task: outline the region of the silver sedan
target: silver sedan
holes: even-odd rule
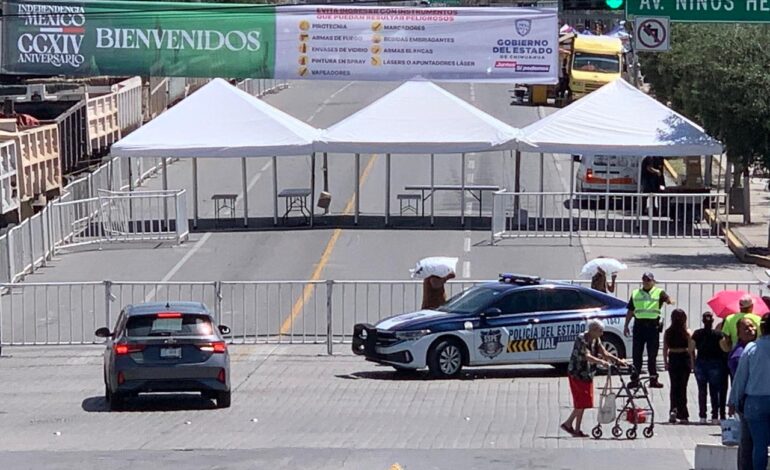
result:
[[[231,400],[229,356],[227,345],[222,336],[229,333],[229,328],[223,325],[217,325],[212,315],[203,303],[189,302],[170,302],[166,303],[144,303],[125,307],[118,317],[115,329],[101,328],[95,332],[96,336],[107,339],[104,360],[105,397],[112,410],[122,409],[127,398],[143,393],[162,392],[200,392],[204,398],[215,399],[219,408],[230,407]]]

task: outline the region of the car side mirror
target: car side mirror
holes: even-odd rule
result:
[[[481,316],[483,318],[488,318],[500,316],[503,312],[498,308],[490,308],[483,312]]]
[[[221,334],[226,335],[230,334],[231,330],[228,326],[223,325],[219,325],[218,328]]]
[[[97,337],[104,338],[108,338],[113,336],[109,329],[105,327],[101,327],[95,331],[95,336]]]
[[[573,153],[572,158],[573,162],[578,163],[580,163],[582,159],[582,156],[580,155],[574,155]]]

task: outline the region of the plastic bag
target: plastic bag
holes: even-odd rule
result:
[[[431,276],[445,277],[456,272],[456,266],[459,258],[445,257],[429,257],[421,260],[417,263],[414,269],[410,269],[411,277],[414,279],[425,279]]]
[[[636,410],[632,409],[628,409],[626,413],[626,420],[633,424],[639,424],[647,422],[647,413],[645,410],[637,409]]]
[[[616,415],[616,394],[611,392],[612,385],[611,376],[612,375],[608,374],[600,397],[600,405],[598,411],[598,422],[602,424],[608,424],[614,422]]]
[[[728,446],[734,446],[739,444],[741,436],[741,424],[738,418],[734,417],[720,421],[722,436],[722,444]]]
[[[602,394],[600,401],[600,406],[598,412],[598,422],[602,424],[608,424],[614,422],[616,415],[616,394],[612,393]]]

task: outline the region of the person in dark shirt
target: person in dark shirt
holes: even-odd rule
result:
[[[707,397],[710,397],[711,407],[711,424],[718,424],[718,419],[725,419],[725,407],[726,397],[721,396],[725,393],[722,386],[727,372],[727,357],[720,347],[719,343],[723,336],[722,332],[714,329],[714,315],[710,312],[704,312],[702,316],[703,327],[695,331],[692,336],[696,348],[695,371],[695,376],[698,388],[699,412],[700,423],[704,425],[707,421]]]

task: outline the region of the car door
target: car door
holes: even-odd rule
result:
[[[589,319],[599,313],[603,305],[599,300],[581,291],[578,287],[564,286],[551,286],[542,288],[541,295],[542,312],[539,317],[538,349],[544,362],[554,361],[559,362],[568,360],[571,353],[574,342],[578,335],[584,332]]]
[[[537,324],[535,315],[540,308],[539,301],[540,295],[537,288],[519,288],[507,294],[489,308],[500,308],[501,314],[497,316],[482,318],[478,329],[474,335],[475,346],[474,350],[477,363],[482,364],[507,364],[523,362],[537,362],[539,356],[535,346],[534,333]]]

